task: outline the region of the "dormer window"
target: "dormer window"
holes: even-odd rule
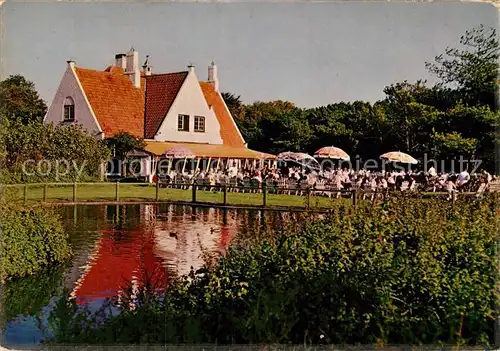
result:
[[[182,114],[178,115],[178,131],[189,131],[189,115],[180,115]]]
[[[75,107],[73,99],[70,97],[66,97],[65,101],[64,102],[64,113],[63,120],[66,122],[73,122],[75,119],[75,111],[74,107]]]
[[[197,132],[205,132],[205,117],[203,116],[195,116],[194,119],[194,131]]]

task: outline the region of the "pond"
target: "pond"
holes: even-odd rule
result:
[[[53,267],[35,275],[8,282],[3,288],[4,318],[0,318],[0,325],[5,343],[10,346],[31,346],[39,344],[44,338],[48,315],[55,301],[63,289],[67,288],[79,304],[84,304],[93,310],[100,307],[106,299],[120,294],[121,288],[129,282],[139,284],[146,275],[156,283],[165,286],[172,275],[189,273],[191,267],[198,268],[203,264],[202,252],[219,252],[224,253],[237,233],[253,233],[266,229],[281,228],[294,214],[287,212],[282,212],[234,209],[222,209],[161,204],[137,204],[133,205],[119,205],[69,206],[59,208],[68,232],[74,255],[71,261],[64,265]]]

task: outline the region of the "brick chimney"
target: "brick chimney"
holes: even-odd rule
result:
[[[217,76],[217,67],[213,61],[212,61],[208,68],[208,82],[214,87],[215,91],[219,91],[219,84]]]
[[[126,54],[120,53],[122,54],[116,54],[115,57],[115,66],[118,67],[122,68],[124,71],[125,73],[126,67]]]
[[[132,47],[130,51],[126,53],[126,65],[125,74],[129,77],[136,88],[140,88],[140,73],[138,61],[138,52]]]

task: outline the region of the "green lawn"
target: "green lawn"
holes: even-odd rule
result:
[[[103,202],[116,200],[116,183],[79,183],[76,188],[76,202]],[[156,201],[156,186],[147,184],[141,184],[119,183],[118,196],[118,201]],[[307,196],[278,194],[267,194],[267,207],[288,207],[305,208],[307,204]],[[61,202],[73,202],[73,186],[69,184],[62,185],[56,184],[49,184],[46,189],[45,202],[61,203]],[[263,193],[256,193],[227,192],[227,205],[240,206],[263,206]],[[165,188],[159,188],[158,201],[191,202],[192,198],[192,190],[188,190]],[[197,190],[196,199],[198,203],[223,204],[223,191],[214,192],[202,190]],[[332,199],[327,197],[310,195],[310,208],[326,208],[331,207],[332,202],[343,201],[352,202],[351,198]],[[43,200],[44,186],[40,184],[31,184],[26,187],[26,201],[31,202],[38,202]],[[25,185],[4,185],[4,193],[18,200],[25,200]]]

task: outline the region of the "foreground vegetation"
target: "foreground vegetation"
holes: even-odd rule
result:
[[[66,260],[71,256],[71,250],[68,240],[68,236],[63,227],[61,219],[53,210],[36,206],[22,206],[12,201],[8,201],[0,198],[0,221],[2,232],[0,239],[0,280],[24,276],[32,274]]]
[[[497,296],[498,264],[495,258],[495,246],[499,236],[496,230],[495,203],[492,197],[483,201],[461,200],[454,205],[444,201],[401,198],[393,198],[377,207],[362,203],[356,210],[341,203],[324,219],[305,217],[279,232],[240,236],[224,257],[210,257],[203,268],[171,282],[164,294],[154,294],[156,283],[145,276],[146,284],[134,297],[130,288],[121,302],[125,307],[119,315],[111,316],[106,308],[94,313],[79,309],[74,301],[67,298],[61,298],[49,317],[54,343],[216,343],[220,344],[247,343],[302,343],[423,344],[430,343],[492,345]]]

